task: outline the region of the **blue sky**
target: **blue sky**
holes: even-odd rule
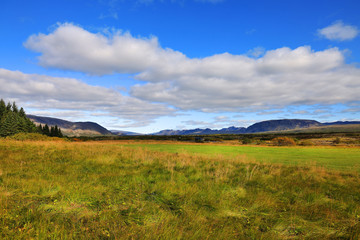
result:
[[[215,128],[234,126],[246,126],[262,120],[286,118],[314,119],[323,122],[342,120],[360,120],[360,26],[360,1],[305,1],[290,0],[274,1],[205,0],[92,0],[35,1],[5,0],[0,2],[0,97],[8,101],[15,101],[29,113],[66,119],[74,121],[95,121],[108,128],[146,133],[150,133],[164,129]]]

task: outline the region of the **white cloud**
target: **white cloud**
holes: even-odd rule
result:
[[[301,110],[293,112],[293,114],[304,115],[308,115],[312,114],[308,111],[304,110]]]
[[[330,40],[335,40],[340,41],[351,40],[355,38],[359,33],[358,27],[350,25],[345,25],[342,21],[338,21],[327,27],[318,30],[318,34],[321,36],[326,38]]]
[[[26,106],[27,108],[38,109],[34,113],[48,112],[54,109],[62,110],[69,115],[75,114],[79,116],[86,112],[101,113],[107,116],[111,116],[124,119],[129,119],[136,122],[152,120],[160,116],[169,115],[173,114],[173,110],[161,104],[153,104],[131,97],[124,96],[114,90],[103,87],[88,85],[76,79],[68,78],[63,78],[34,74],[27,74],[17,71],[12,71],[0,68],[0,85],[5,87],[0,88],[0,96],[4,99],[12,99],[17,101],[19,105]],[[50,115],[57,116],[54,112]]]
[[[270,115],[282,113],[284,112],[280,110],[275,110],[273,111],[266,111],[258,112],[257,115]]]
[[[78,26],[71,24],[62,24],[53,32],[47,35],[41,34],[31,36],[24,45],[28,48],[41,53],[39,61],[43,66],[83,72],[90,74],[97,74],[128,73],[135,74],[135,78],[146,83],[133,86],[130,92],[136,98],[152,102],[159,102],[173,106],[182,110],[199,110],[205,112],[229,112],[265,110],[275,107],[279,109],[295,105],[303,105],[348,103],[359,101],[360,83],[360,69],[345,63],[343,52],[336,48],[332,48],[321,51],[314,51],[308,46],[303,46],[293,49],[285,47],[265,52],[262,57],[254,58],[245,55],[234,55],[227,53],[215,55],[204,58],[190,58],[179,52],[166,48],[161,47],[156,37],[144,38],[136,38],[127,33],[116,32],[109,35],[98,33],[91,33]]]
[[[262,47],[255,47],[255,48],[248,51],[247,55],[251,57],[257,58],[263,56],[264,52],[265,54],[265,49]]]
[[[152,101],[165,102],[185,110],[222,111],[242,111],[247,108],[260,109],[266,109],[272,107],[280,107],[303,104],[310,105],[319,103],[327,104],[343,103],[360,100],[357,93],[360,89],[360,70],[354,67],[345,65],[342,53],[336,48],[315,52],[308,47],[300,47],[296,49],[282,48],[266,52],[262,58],[254,59],[241,55],[221,54],[202,59],[189,59],[174,66],[167,67],[166,63],[162,68],[141,72],[136,78],[150,82],[144,85],[137,85],[133,87],[131,92],[133,96]]]
[[[176,52],[170,49],[162,49],[159,45],[158,41],[156,37],[144,38],[136,38],[127,32],[123,33],[119,31],[113,33],[113,34],[106,32],[106,35],[100,33],[96,34],[91,33],[78,26],[68,23],[60,25],[53,33],[47,35],[41,34],[30,36],[24,44],[27,48],[43,54],[39,57],[39,62],[42,66],[85,72],[91,74],[98,75],[111,74],[115,72],[122,73],[137,73],[148,69],[160,67],[163,62],[168,62],[175,63],[182,60],[186,57],[179,52]]]

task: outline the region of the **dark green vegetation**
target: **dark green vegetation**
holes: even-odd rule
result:
[[[61,129],[57,125],[49,127],[48,125],[40,126],[36,127],[34,123],[27,117],[23,108],[21,106],[20,111],[14,101],[11,105],[10,101],[7,106],[2,98],[0,101],[0,137],[5,137],[14,135],[20,133],[40,133],[48,136],[55,137],[62,137]]]
[[[273,164],[276,154],[290,162],[298,149],[310,149],[313,157],[318,150],[319,159],[328,149],[332,153],[324,156],[324,162],[332,154],[337,154],[337,161],[359,161],[358,149],[279,147],[261,147],[266,152],[261,152],[259,147],[238,145],[236,154],[227,154],[228,146],[222,147],[223,156],[216,153],[221,150],[205,144],[190,145],[202,150],[203,154],[196,154],[186,149],[182,151],[165,152],[151,151],[145,149],[157,145],[151,144],[145,147],[127,147],[119,145],[119,141],[74,143],[66,142],[38,142],[2,140],[0,144],[0,239],[268,239],[360,239],[360,180],[358,171],[341,171],[308,164],[287,165]],[[251,154],[251,150],[258,151],[259,155]],[[309,156],[303,155],[302,158],[310,161]],[[162,146],[168,149],[176,144]],[[210,149],[216,149],[213,154],[209,154]],[[179,145],[182,150],[186,147]]]
[[[25,132],[29,133],[37,131],[36,127],[26,116],[24,109],[22,108],[19,110],[15,102],[13,104],[9,103],[6,105],[2,98],[0,101],[0,137],[4,137],[16,134],[16,133]]]
[[[38,132],[39,132],[47,136],[54,137],[63,137],[63,135],[60,128],[59,129],[57,125],[49,127],[46,123],[43,127],[41,124],[36,128],[38,128]]]

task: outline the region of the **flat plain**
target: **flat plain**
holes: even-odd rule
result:
[[[331,146],[308,146],[304,147],[300,146],[293,146],[289,147],[285,146],[280,147],[274,146],[267,146],[245,145],[245,146],[221,144],[209,144],[179,143],[163,142],[163,143],[153,141],[142,144],[137,142],[129,142],[128,146],[139,148],[145,148],[152,151],[156,151],[174,153],[179,153],[198,154],[206,156],[215,156],[231,158],[236,157],[243,156],[247,159],[255,162],[268,163],[276,163],[292,165],[316,165],[331,169],[346,170],[355,170],[360,171],[360,147],[355,147],[341,146],[337,147]]]
[[[71,142],[61,141],[24,141],[0,140],[0,239],[7,239],[358,239],[360,235],[360,180],[359,175],[360,149],[353,147],[279,147],[212,144],[189,144],[164,142],[128,141]]]

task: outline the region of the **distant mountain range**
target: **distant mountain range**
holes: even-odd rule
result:
[[[163,130],[159,132],[151,134],[149,135],[201,135],[224,134],[241,134],[265,132],[295,131],[303,131],[309,129],[323,129],[327,127],[332,128],[335,126],[341,126],[360,125],[360,121],[341,121],[326,123],[321,123],[315,120],[297,119],[284,119],[280,120],[269,120],[256,123],[246,128],[244,127],[234,127],[234,126],[217,130],[213,130],[209,128],[203,129],[198,128],[186,130]],[[144,135],[138,133],[116,130],[112,130],[110,131],[98,124],[93,122],[73,122],[55,118],[35,116],[33,115],[26,115],[36,124],[46,124],[49,126],[56,126],[60,127],[64,135],[69,136],[88,136],[111,135]]]
[[[219,130],[204,129],[180,130],[164,130],[153,134],[156,135],[198,135],[221,134],[240,134],[253,133],[275,131],[280,131],[298,129],[313,127],[321,126],[322,123],[312,120],[288,119],[281,120],[270,120],[257,123],[252,125],[247,128],[243,127],[235,127],[233,126],[228,128],[224,128]]]

